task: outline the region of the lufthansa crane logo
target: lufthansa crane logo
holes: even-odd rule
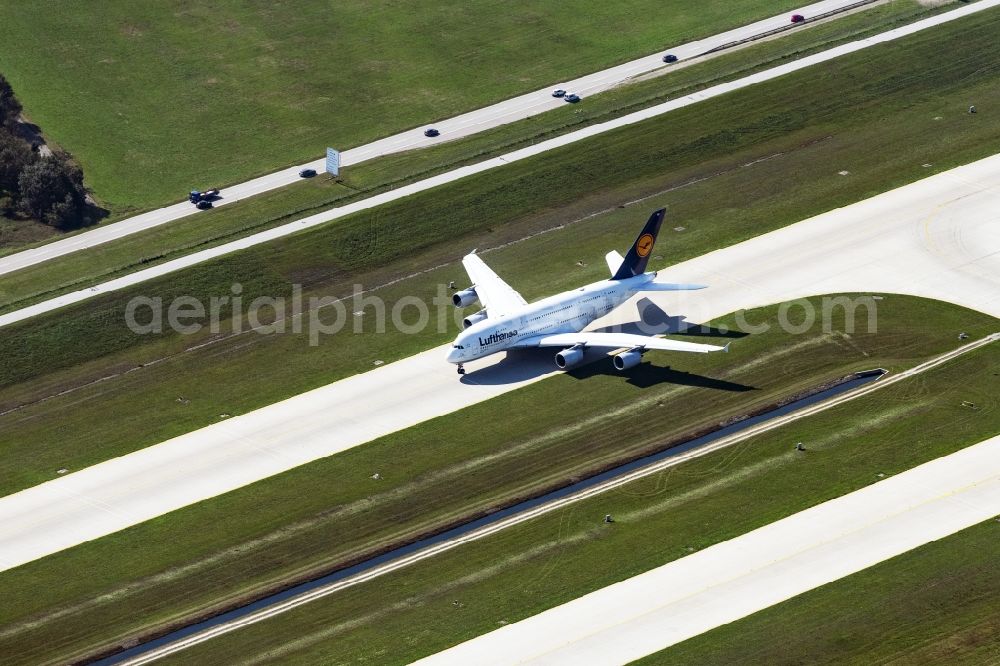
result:
[[[641,236],[636,243],[636,252],[641,257],[645,257],[649,254],[654,243],[654,239],[652,235],[647,233]]]

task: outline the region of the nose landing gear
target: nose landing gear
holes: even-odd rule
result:
[[[460,376],[465,374],[465,370],[463,364],[459,364],[457,367],[457,372]]]

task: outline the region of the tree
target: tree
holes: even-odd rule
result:
[[[76,201],[71,193],[67,193],[62,201],[53,203],[52,205],[44,214],[41,221],[47,225],[59,228],[68,228],[78,226],[80,221],[82,206]]]
[[[92,222],[90,215],[104,212],[89,204],[83,182],[83,173],[66,152],[61,151],[40,159],[29,143],[19,135],[21,129],[18,125],[22,109],[8,81],[0,74],[0,200],[3,214],[9,214],[15,207],[23,213],[48,225],[64,228],[79,226]]]
[[[81,224],[86,204],[79,170],[73,168],[60,156],[52,156],[40,159],[25,167],[18,180],[19,205],[23,212],[47,224],[64,228]]]
[[[18,179],[24,168],[37,160],[37,156],[26,141],[8,132],[0,126],[0,192],[6,192],[16,195],[18,188]]]
[[[14,94],[13,90],[8,81],[0,74],[0,126],[9,127],[15,123],[18,119],[22,110],[21,105]]]

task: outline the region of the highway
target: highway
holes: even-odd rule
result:
[[[621,127],[640,122],[699,102],[766,81],[915,33],[978,12],[1000,6],[1000,0],[981,0],[975,3],[870,37],[838,46],[737,80],[717,85],[696,93],[560,136],[481,162],[466,166],[359,201],[326,211],[240,239],[188,255],[96,285],[56,297],[0,316],[0,327],[88,299],[96,295],[117,290],[243,249],[338,219],[356,212],[365,210],[480,173],[540,154]]]
[[[986,520],[1000,513],[1000,440],[997,436],[688,556],[473,639],[415,663],[424,666],[588,663],[595,666],[625,664],[697,635]]]
[[[507,362],[495,357],[467,365],[469,372],[461,381],[444,359],[445,348],[436,348],[261,409],[0,498],[0,571],[127,527],[209,497],[215,496],[321,457],[331,455],[424,420],[455,411],[538,380],[556,370],[547,354],[533,362]],[[701,282],[712,286],[703,291],[648,294],[666,312],[687,314],[690,322],[706,321],[733,311],[816,294],[839,292],[895,292],[938,298],[1000,317],[1000,158],[998,154],[663,270],[657,279],[668,282]],[[635,304],[629,303],[595,323],[595,327],[636,320]],[[730,354],[740,354],[736,342]]]
[[[442,141],[460,138],[533,116],[566,103],[551,96],[552,89],[561,88],[586,96],[610,89],[642,74],[671,68],[661,58],[665,50],[566,82],[560,83],[448,119],[427,123],[440,130],[442,136],[436,139],[423,137],[423,127],[409,130],[342,152],[342,168],[381,156],[434,145]],[[0,275],[117,239],[197,213],[193,205],[185,201],[158,209],[0,258]],[[794,12],[810,17],[859,4],[858,0],[824,0],[753,23],[669,49],[681,60],[693,58],[726,44],[751,38],[789,25],[789,18]],[[326,158],[290,167],[238,184],[225,187],[217,206],[226,205],[300,181],[299,171],[308,167],[323,173]]]

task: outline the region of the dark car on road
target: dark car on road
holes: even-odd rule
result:
[[[424,131],[424,135],[427,137],[436,137],[440,135],[440,133],[437,129],[431,128],[429,128]]]
[[[563,98],[566,102],[571,103],[576,103],[581,101],[581,97],[576,94],[568,94]]]
[[[299,171],[298,175],[302,178],[311,178],[316,176],[316,170],[309,168]]]
[[[204,210],[213,208],[213,203],[208,200],[202,199],[196,203],[196,208]]]
[[[210,201],[218,198],[220,193],[219,189],[215,188],[203,191],[193,190],[189,192],[189,201],[196,204],[204,200]]]
[[[796,23],[800,23],[805,21],[805,17],[803,15],[799,14],[795,14],[791,16],[791,23],[796,24]]]
[[[561,89],[556,89],[558,90],[554,90],[551,94],[553,97],[560,98],[564,97],[567,93],[565,90]]]
[[[678,58],[675,54],[667,54],[662,57],[663,62],[668,63],[672,63],[677,62]]]

